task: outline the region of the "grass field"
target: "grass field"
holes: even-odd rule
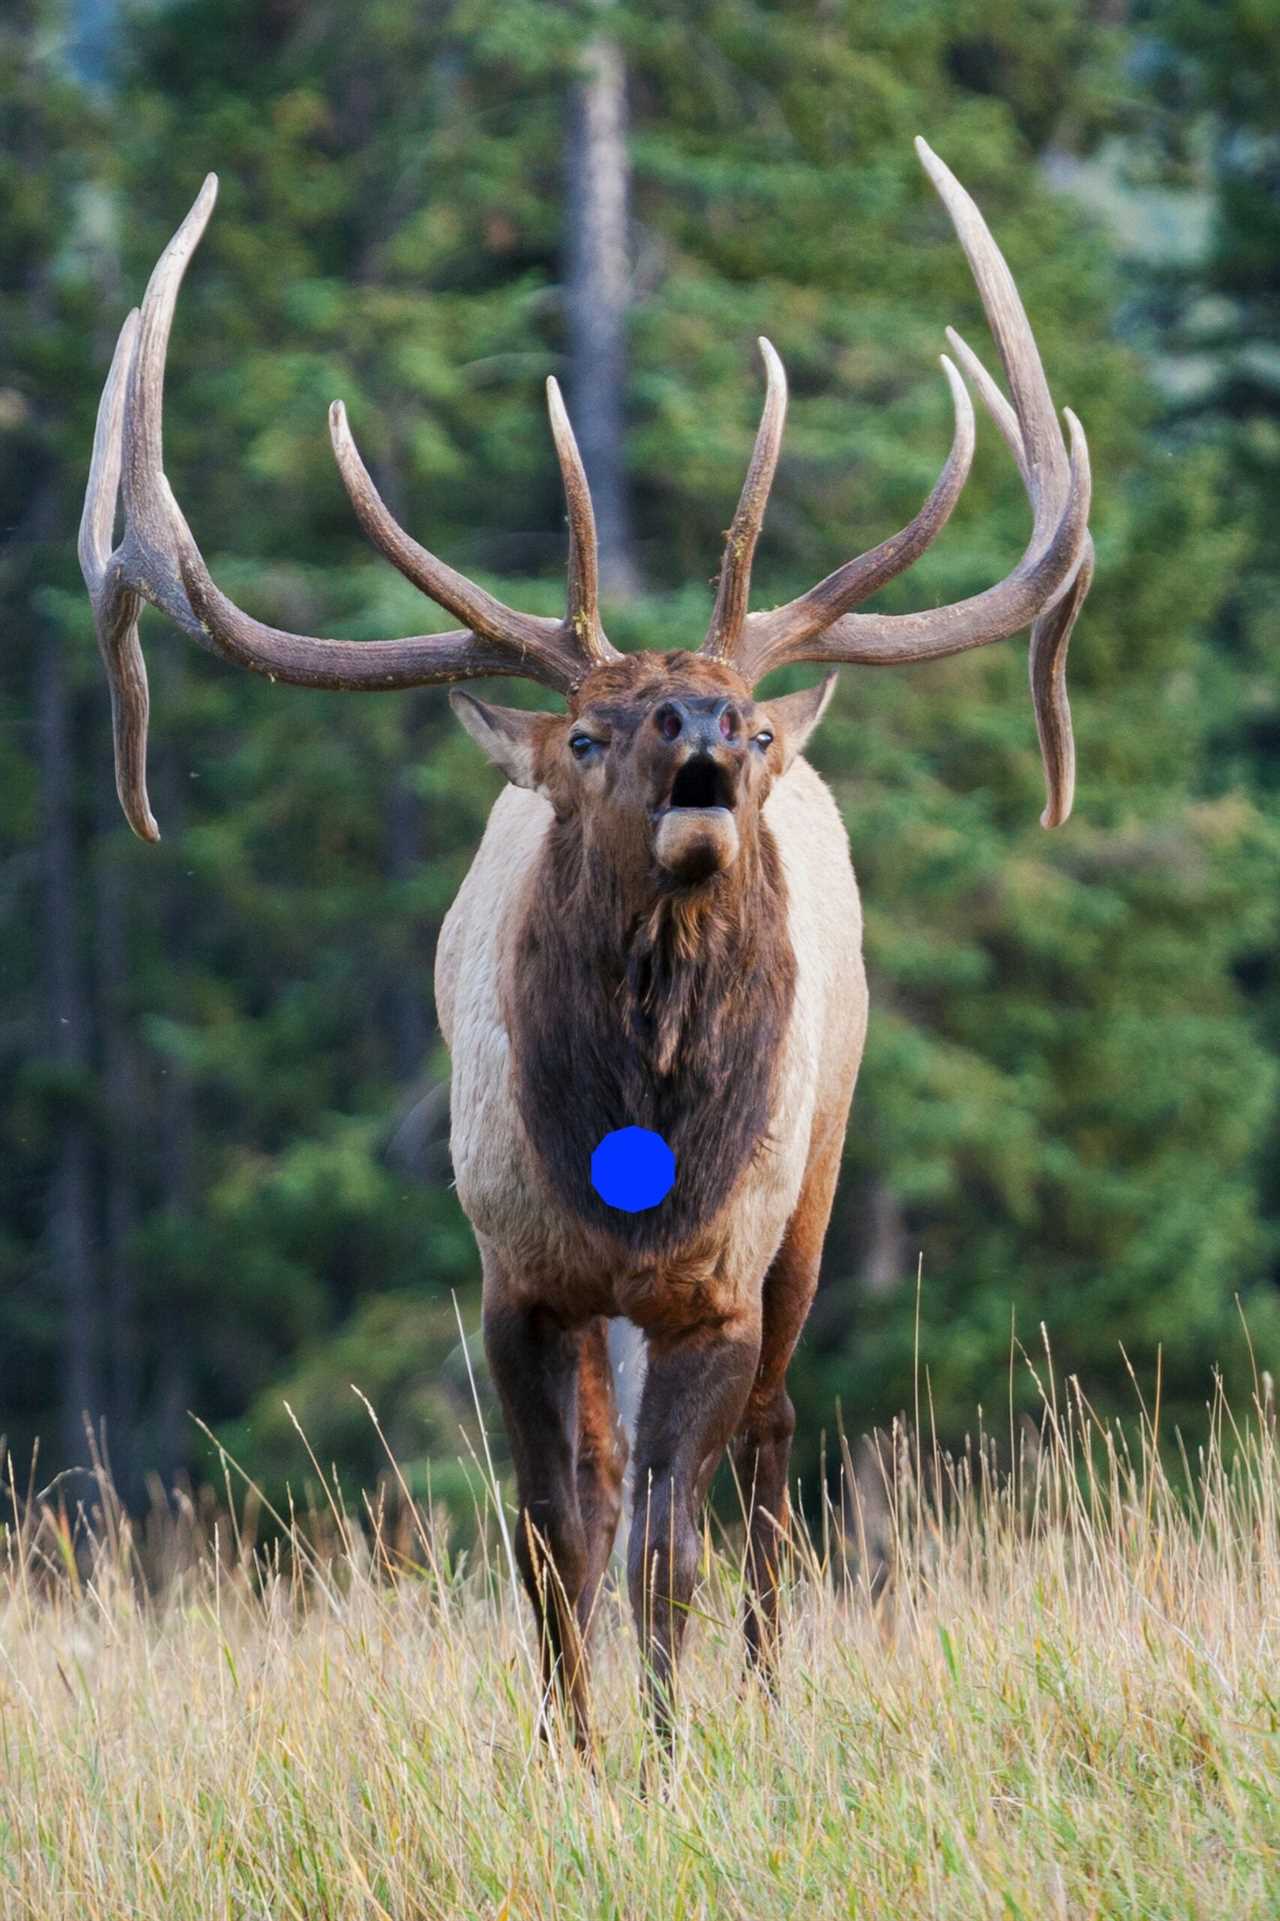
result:
[[[607,1594],[598,1633],[596,1766],[539,1739],[530,1625],[514,1594],[491,1491],[484,1547],[451,1561],[442,1525],[406,1509],[350,1517],[337,1497],[269,1544],[252,1494],[214,1510],[180,1503],[132,1531],[101,1484],[78,1518],[65,1486],[32,1503],[18,1492],[0,1555],[0,1915],[40,1921],[214,1921],[214,1917],[595,1917],[1246,1916],[1280,1913],[1280,1478],[1268,1381],[1238,1427],[1219,1397],[1180,1494],[1161,1465],[1154,1405],[1130,1454],[1067,1384],[1002,1479],[986,1447],[955,1463],[898,1435],[868,1504],[890,1572],[881,1584],[856,1511],[846,1539],[833,1509],[797,1544],[779,1703],[741,1681],[733,1534],[712,1540],[690,1636],[675,1760],[664,1786],[646,1796],[634,1643],[617,1594]]]

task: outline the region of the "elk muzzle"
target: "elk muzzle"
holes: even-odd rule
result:
[[[667,699],[654,710],[652,725],[660,741],[670,744],[672,754],[659,762],[659,800],[656,810],[655,854],[660,866],[683,884],[696,884],[732,866],[740,847],[736,813],[744,773],[745,733],[741,712],[731,699],[715,697]]]

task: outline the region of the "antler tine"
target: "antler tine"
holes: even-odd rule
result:
[[[930,494],[915,517],[897,533],[836,570],[808,592],[777,609],[748,617],[741,649],[743,674],[754,683],[783,660],[796,657],[795,650],[914,564],[946,524],[962,492],[970,470],[975,444],[974,412],[966,387],[951,360],[944,354],[940,358],[953,404],[953,437],[948,457]]]
[[[752,565],[781,448],[787,408],[787,381],[782,363],[771,343],[762,335],[758,343],[766,370],[766,397],[749,467],[726,541],[714,609],[702,652],[713,658],[732,661],[739,646],[747,613]]]
[[[787,661],[903,665],[991,643],[1031,625],[1031,684],[1048,790],[1043,824],[1058,825],[1071,811],[1075,753],[1064,683],[1069,635],[1092,578],[1092,545],[1087,525],[1091,491],[1087,444],[1078,420],[1066,410],[1071,443],[1068,455],[1032,331],[1008,267],[972,199],[922,139],[916,148],[965,249],[1008,378],[1011,406],[965,343],[952,332],[951,343],[1015,457],[1033,508],[1030,543],[1012,572],[999,584],[964,601],[912,615],[868,615],[847,611],[921,553],[945,521],[963,482],[956,446],[930,501],[905,534],[862,557],[783,610],[747,616],[739,652],[743,672],[753,681]],[[936,501],[947,512],[930,513]]]
[[[472,634],[496,644],[514,647],[533,678],[544,678],[544,669],[554,672],[558,682],[563,678],[567,652],[572,654],[577,637],[568,625],[514,610],[431,553],[401,528],[379,495],[351,434],[343,401],[335,399],[329,411],[330,437],[340,475],[362,529],[375,547],[424,594],[460,618]],[[586,661],[573,658],[566,686],[581,676]]]
[[[154,269],[142,309],[133,311],[122,328],[100,405],[78,548],[111,697],[117,792],[131,827],[143,838],[154,842],[160,836],[147,796],[145,768],[149,691],[137,627],[143,598],[155,603],[197,640],[205,639],[179,582],[165,508],[150,477],[161,465],[160,386],[174,299],[188,260],[202,234],[216,198],[217,178],[211,174]],[[118,496],[123,491],[126,529],[119,549],[110,552]]]
[[[1094,576],[1094,551],[1092,537],[1088,535],[1080,568],[1069,590],[1055,607],[1032,624],[1029,658],[1029,674],[1049,795],[1040,823],[1047,828],[1061,824],[1070,814],[1074,791],[1075,755],[1070,710],[1066,689],[1066,661],[1071,632]],[[1025,484],[1030,484],[1026,449],[1017,415],[979,358],[954,328],[948,328],[948,337],[1009,448]]]
[[[107,676],[111,705],[117,792],[125,816],[138,837],[154,843],[160,834],[148,800],[145,769],[149,698],[147,675],[138,636],[139,596],[123,583],[112,545],[123,450],[123,432],[128,382],[136,345],[140,315],[134,308],[122,326],[98,410],[91,464],[78,540],[78,557],[92,606],[96,636]]]
[[[1022,430],[1016,412],[1006,399],[978,356],[954,327],[947,326],[947,338],[969,379],[974,383],[992,419],[1013,456],[1024,483],[1029,485],[1031,480]]]
[[[597,663],[620,657],[603,633],[599,613],[598,551],[595,519],[587,475],[557,380],[551,376],[546,383],[548,412],[564,490],[569,529],[568,585],[566,621],[573,629],[584,651]]]
[[[1046,781],[1046,803],[1039,820],[1046,829],[1061,825],[1070,815],[1074,799],[1075,751],[1070,707],[1066,687],[1066,661],[1071,632],[1092,583],[1094,568],[1093,540],[1088,537],[1083,560],[1064,597],[1032,624],[1029,657],[1029,677]]]
[[[98,408],[90,468],[78,538],[77,550],[80,567],[91,597],[96,597],[102,589],[112,552],[122,454],[123,424],[127,388],[140,317],[139,309],[131,310],[120,330]]]
[[[146,600],[159,607],[188,631],[201,635],[178,575],[174,520],[177,510],[164,478],[162,426],[163,389],[168,343],[179,290],[186,270],[211,217],[218,191],[217,176],[208,174],[192,207],[164,250],[153,271],[142,304],[137,343],[131,362],[124,425],[122,480],[125,531],[120,553],[121,569]]]
[[[1068,481],[1068,463],[1058,419],[1035,340],[1011,272],[971,196],[921,136],[916,138],[916,151],[948,213],[969,264],[1004,367],[1025,450],[1025,478],[1032,500],[1038,534],[1046,540],[1065,504]]]
[[[331,430],[344,480],[365,530],[404,573],[466,622],[464,630],[392,640],[348,642],[295,634],[259,623],[226,598],[213,581],[163,471],[162,406],[167,345],[181,279],[214,207],[218,183],[212,173],[151,275],[141,311],[130,316],[121,332],[100,406],[78,550],[111,691],[117,786],[124,812],[135,832],[149,841],[159,837],[146,793],[147,679],[137,631],[142,601],[154,603],[200,645],[251,670],[292,684],[346,691],[380,691],[486,676],[521,676],[570,693],[608,644],[585,647],[573,623],[518,613],[438,561],[398,528],[361,463],[339,402],[332,411]],[[120,546],[110,552],[117,492],[123,491],[125,526]]]

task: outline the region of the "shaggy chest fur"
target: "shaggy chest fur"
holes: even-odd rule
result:
[[[784,1035],[792,1009],[796,978],[781,863],[772,836],[764,829],[744,868],[694,889],[659,893],[640,911],[614,897],[607,874],[583,871],[580,854],[550,837],[547,885],[537,888],[504,997],[511,1041],[514,1091],[523,1126],[556,1197],[577,1217],[643,1257],[674,1253],[719,1213],[754,1157],[770,1152],[768,1132]],[[632,1124],[658,1132],[676,1155],[676,1184],[656,1206],[632,1214],[605,1204],[591,1184],[591,1155],[605,1135]]]

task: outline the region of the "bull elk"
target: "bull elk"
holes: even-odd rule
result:
[[[217,181],[210,175],[122,330],[101,403],[79,547],[111,690],[118,794],[131,827],[147,841],[159,837],[146,792],[147,680],[137,632],[142,601],[156,605],[199,645],[272,680],[351,693],[514,675],[563,695],[565,712],[527,712],[452,693],[457,718],[508,779],[440,937],[435,980],[439,1021],[452,1052],[452,1150],[458,1193],[481,1250],[485,1349],[505,1418],[518,1488],[517,1556],[541,1631],[545,1664],[580,1740],[588,1738],[586,1638],[620,1515],[624,1455],[605,1342],[606,1317],[626,1317],[644,1334],[647,1368],[634,1441],[635,1508],[627,1572],[649,1694],[662,1726],[699,1561],[699,1510],[728,1443],[749,1502],[745,1627],[749,1659],[772,1673],[794,1414],[785,1375],[814,1294],[868,1014],[859,902],[844,826],[829,791],[801,755],[832,695],[835,673],[810,690],[757,701],[755,685],[785,663],[897,665],[942,657],[1030,630],[1030,680],[1049,794],[1042,824],[1059,825],[1070,811],[1075,763],[1064,673],[1069,634],[1091,580],[1090,469],[1083,430],[1068,411],[1069,453],[1015,283],[974,202],[922,140],[917,149],[967,255],[1007,377],[1008,399],[954,331],[949,342],[1017,463],[1034,515],[1028,548],[1002,582],[960,602],[902,616],[853,611],[922,555],[951,515],[971,465],[975,420],[964,379],[943,356],[955,416],[951,450],[927,501],[906,527],[781,607],[749,612],[750,571],[783,435],[787,385],[777,353],[761,340],[768,390],[748,472],[727,538],[709,629],[700,649],[620,655],[600,624],[594,518],[586,476],[555,380],[546,389],[568,516],[567,608],[561,621],[514,610],[428,552],[394,521],[361,459],[338,401],[328,423],[340,473],[364,533],[409,580],[462,623],[452,632],[358,643],[283,632],[245,614],[213,581],[162,469],[162,390],[167,342],[180,281],[213,209]],[[605,1137],[633,1127],[661,1137],[674,1161],[674,1185],[650,1206],[611,1205],[593,1183],[592,1158]],[[124,537],[112,550],[118,484],[123,489]]]

